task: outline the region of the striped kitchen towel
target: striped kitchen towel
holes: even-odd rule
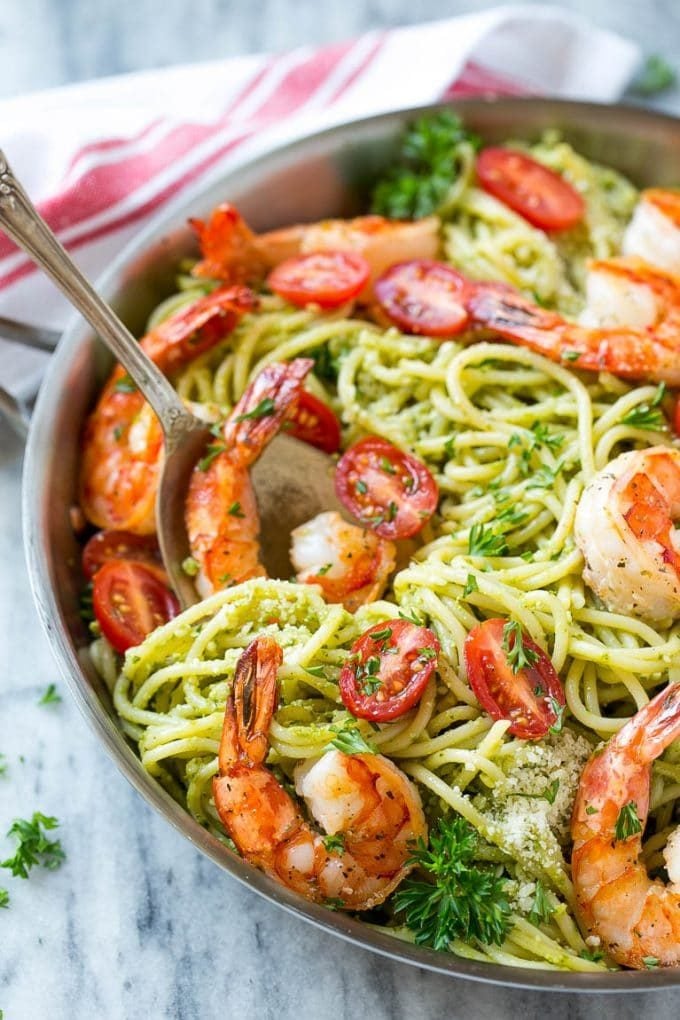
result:
[[[610,101],[620,96],[640,62],[636,45],[554,7],[505,6],[477,14],[388,31],[372,31],[352,41],[274,55],[252,56],[144,72],[70,86],[0,102],[1,146],[49,223],[89,276],[95,278],[161,207],[220,175],[237,153],[241,157],[266,131],[274,142],[351,118],[458,96],[543,94]],[[0,315],[58,330],[71,314],[65,301],[4,236],[0,234]],[[0,385],[23,398],[34,389],[44,367],[45,356],[0,339]]]

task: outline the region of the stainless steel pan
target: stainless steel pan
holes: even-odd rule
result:
[[[229,873],[278,905],[337,935],[395,959],[459,977],[506,985],[579,991],[630,991],[680,985],[680,970],[589,975],[517,969],[481,964],[403,943],[341,914],[316,906],[280,886],[238,858],[205,831],[144,772],[131,746],[122,735],[107,689],[78,655],[87,638],[78,614],[78,595],[81,585],[79,549],[69,523],[69,509],[74,500],[80,426],[109,365],[106,353],[82,322],[76,321],[66,330],[53,357],[36,406],[29,438],[24,478],[23,511],[30,578],[39,613],[74,698],[118,766],[143,797],[199,849]],[[186,205],[168,212],[126,249],[99,283],[100,291],[133,330],[141,330],[151,308],[172,291],[177,260],[196,249],[185,219],[206,214],[225,198],[237,204],[248,221],[257,229],[361,211],[367,182],[390,161],[397,135],[418,111],[407,110],[346,124],[260,154],[246,163],[232,164],[224,177]],[[556,128],[586,156],[619,168],[638,184],[677,185],[680,181],[680,121],[638,109],[567,102],[513,99],[492,101],[474,100],[451,104],[486,141],[536,137],[546,128]]]

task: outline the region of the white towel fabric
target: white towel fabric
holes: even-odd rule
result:
[[[282,141],[320,127],[357,117],[457,96],[480,94],[539,94],[613,102],[621,95],[640,63],[638,46],[567,12],[552,7],[506,6],[477,14],[395,30],[371,32],[349,42],[269,56],[257,55],[103,79],[0,102],[1,144],[13,168],[54,230],[94,281],[128,241],[169,201],[182,198],[222,174],[237,151],[241,158],[256,137]],[[0,315],[59,330],[71,313],[65,301],[4,236],[0,235]],[[0,386],[21,399],[35,391],[47,356],[0,340]]]

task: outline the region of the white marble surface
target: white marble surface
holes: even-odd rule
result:
[[[19,499],[21,444],[0,422],[0,748],[10,768],[0,780],[0,860],[11,850],[2,837],[13,818],[39,811],[58,816],[66,860],[59,872],[38,872],[26,883],[0,873],[0,884],[10,888],[11,908],[0,912],[0,1007],[6,1020],[210,1020],[214,1018],[331,1018],[335,1020],[447,1017],[576,1020],[612,1015],[631,1020],[652,1009],[657,1020],[670,1020],[680,1015],[680,993],[587,998],[504,990],[460,982],[396,964],[347,945],[282,912],[241,887],[202,857],[143,803],[110,762],[69,700],[32,606],[23,559]],[[164,0],[162,21],[153,0],[26,0],[0,3],[0,96],[92,76],[238,52],[338,38],[371,26],[401,23],[483,7],[485,3],[420,0],[417,8],[407,0],[378,0],[341,4],[334,0],[193,0]],[[647,50],[662,52],[680,66],[680,7],[675,0],[574,0],[566,5],[595,17],[602,24],[635,36]],[[36,704],[48,682],[57,682],[64,701],[51,707]],[[677,93],[660,104],[680,109]]]

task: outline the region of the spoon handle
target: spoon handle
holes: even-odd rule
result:
[[[168,381],[142,350],[138,343],[108,305],[101,299],[61,245],[35,208],[22,186],[14,175],[2,150],[0,150],[0,227],[36,264],[40,266],[85,318],[115,356],[120,361],[157,414],[167,435],[190,428],[194,418],[187,412]]]

